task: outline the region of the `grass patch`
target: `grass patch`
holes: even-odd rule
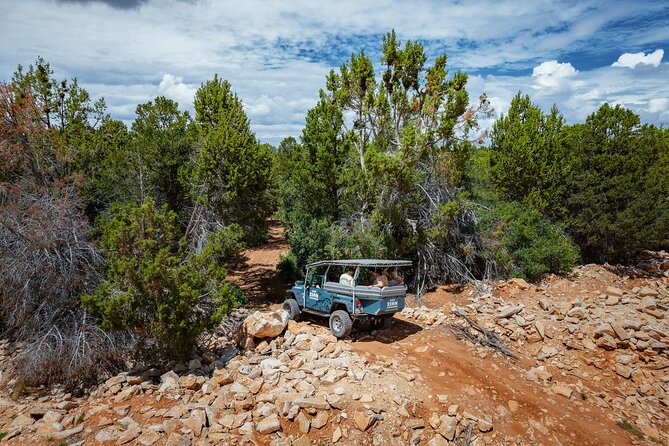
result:
[[[0,432],[0,441],[2,441],[7,434],[7,432]]]
[[[13,388],[10,394],[10,398],[15,401],[26,395],[28,390],[27,386],[22,382],[18,382]]]
[[[628,421],[623,419],[624,420],[620,420],[617,424],[624,430],[636,436],[640,439],[645,439],[645,434],[635,426]]]

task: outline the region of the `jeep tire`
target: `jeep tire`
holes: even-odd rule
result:
[[[291,298],[284,301],[283,305],[283,309],[289,313],[289,320],[297,320],[301,312],[298,302],[294,299]]]
[[[330,315],[329,322],[329,326],[332,333],[335,337],[340,339],[346,337],[350,334],[352,329],[353,323],[350,316],[346,311],[342,310],[336,310]]]

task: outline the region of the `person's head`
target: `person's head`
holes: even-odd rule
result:
[[[347,274],[351,276],[353,276],[354,272],[355,271],[351,268],[347,268],[345,272]]]

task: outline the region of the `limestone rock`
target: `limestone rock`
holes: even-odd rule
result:
[[[480,431],[484,433],[487,432],[491,431],[493,428],[492,422],[488,420],[484,419],[479,419],[478,422],[478,427]]]
[[[309,398],[302,398],[295,401],[294,404],[301,408],[311,408],[323,410],[327,410],[330,408],[330,404],[325,399],[322,395],[317,397]]]
[[[642,298],[649,297],[656,297],[658,296],[658,292],[648,287],[643,287],[638,291],[637,295]]]
[[[632,370],[629,366],[619,363],[615,363],[615,369],[616,373],[624,378],[629,378],[632,374]]]
[[[618,337],[619,338],[624,341],[629,340],[631,336],[630,335],[623,327],[623,326],[616,322],[612,322],[611,325],[612,328]]]
[[[284,309],[276,312],[263,312],[257,311],[246,318],[242,326],[244,332],[249,336],[260,338],[274,338],[281,334],[286,327],[288,323],[289,314]]]
[[[310,420],[305,416],[303,412],[301,412],[296,416],[295,420],[298,424],[299,429],[301,433],[306,434],[309,432],[311,424]]]
[[[234,381],[232,376],[227,369],[216,369],[213,373],[213,380],[221,386],[229,384]]]
[[[161,384],[159,388],[159,392],[164,392],[168,390],[174,390],[179,388],[179,377],[174,371],[170,371],[160,376]]]
[[[518,305],[520,306],[509,306],[501,308],[499,313],[498,318],[502,319],[511,317],[512,316],[519,313],[523,310],[523,306]]]
[[[273,414],[265,418],[256,424],[256,430],[263,434],[267,434],[281,430],[281,426],[280,421],[277,415]]]
[[[342,432],[341,427],[338,426],[333,432],[332,439],[332,443],[337,443],[342,437]]]
[[[651,310],[655,310],[657,306],[657,303],[655,298],[648,296],[649,297],[644,297],[638,307],[638,309],[642,311]]]
[[[605,334],[598,339],[597,340],[597,346],[606,350],[614,350],[617,348],[617,344],[615,340],[611,335]]]
[[[29,426],[33,424],[34,424],[35,420],[31,417],[24,414],[20,414],[14,418],[10,426],[13,427],[20,427]]]
[[[307,435],[302,435],[302,436],[292,442],[292,446],[311,446],[312,442],[311,441]]]
[[[357,411],[353,415],[353,420],[356,427],[360,430],[364,432],[371,426],[373,425],[376,420],[376,415],[368,411],[364,412]]]
[[[458,420],[456,416],[441,416],[440,418],[441,422],[437,430],[438,433],[448,441],[453,441],[456,431]]]
[[[311,426],[316,429],[320,429],[326,425],[329,419],[329,414],[325,411],[320,411],[311,421]]]
[[[618,298],[622,297],[624,293],[622,289],[616,287],[610,286],[608,286],[606,290],[606,295],[609,296],[618,297]]]
[[[571,396],[573,392],[572,388],[565,384],[561,383],[557,383],[553,385],[552,389],[555,393],[564,397],[568,399],[570,399]]]
[[[97,442],[103,443],[113,441],[117,440],[117,436],[110,432],[105,430],[101,430],[96,433],[95,437],[94,437]]]

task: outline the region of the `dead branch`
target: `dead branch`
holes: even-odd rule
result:
[[[459,340],[464,339],[469,341],[474,344],[478,344],[489,347],[505,355],[517,360],[517,356],[505,346],[503,342],[498,335],[491,331],[486,329],[470,318],[463,309],[456,307],[452,311],[454,315],[462,317],[470,326],[483,335],[484,336],[478,336],[470,331],[467,326],[452,324],[449,327],[454,336]]]

